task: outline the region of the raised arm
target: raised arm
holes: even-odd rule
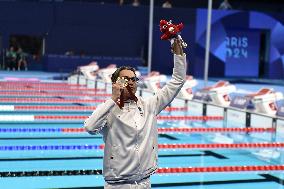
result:
[[[153,97],[149,98],[149,104],[155,111],[156,115],[160,113],[168,104],[170,104],[179,92],[185,82],[186,74],[186,56],[183,51],[182,45],[180,40],[176,39],[173,44],[172,47],[172,51],[174,54],[174,65],[172,77],[170,81],[160,90],[156,93]]]

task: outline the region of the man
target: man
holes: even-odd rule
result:
[[[137,89],[137,80],[134,69],[130,67],[122,67],[117,69],[112,76],[112,95],[111,99],[107,100],[95,110],[91,116],[85,122],[84,128],[92,134],[100,132],[103,136],[105,144],[104,153],[104,161],[103,174],[106,182],[105,189],[123,188],[151,188],[150,177],[154,173],[157,168],[158,146],[158,133],[156,124],[157,120],[156,116],[166,107],[171,103],[182,87],[185,81],[186,75],[186,56],[183,52],[181,41],[176,39],[172,46],[172,51],[174,54],[174,66],[172,78],[164,87],[153,96],[145,100],[140,97],[133,97]],[[119,78],[127,78],[128,82],[128,88],[116,80]],[[124,107],[120,107],[122,99],[124,103]],[[123,91],[123,99],[120,98]]]
[[[162,8],[172,8],[172,5],[169,0],[167,0],[162,4]]]
[[[219,9],[226,10],[232,9],[232,7],[229,2],[228,0],[225,0],[220,4]]]
[[[24,69],[27,70],[27,60],[28,54],[24,52],[23,51],[21,47],[19,47],[17,53],[17,66],[18,70],[20,70],[22,65],[24,65]]]
[[[139,0],[133,0],[132,5],[132,6],[136,7],[140,6],[140,4]]]
[[[6,64],[7,70],[15,70],[16,66],[17,54],[14,47],[12,45],[9,49],[9,50],[6,51]]]

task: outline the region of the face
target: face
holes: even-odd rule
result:
[[[120,70],[119,77],[125,77],[132,78],[136,77],[135,73],[133,71],[129,70],[122,70],[121,72]],[[137,83],[136,81],[132,81],[131,79],[129,80],[128,81],[128,85],[131,89],[134,94],[136,93],[137,87]],[[129,94],[127,89],[124,90],[125,96],[126,99],[130,97],[130,94]]]

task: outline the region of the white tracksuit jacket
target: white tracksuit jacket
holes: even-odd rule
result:
[[[153,174],[157,168],[158,146],[158,133],[156,124],[157,120],[156,116],[174,99],[184,84],[186,76],[186,55],[183,56],[179,55],[174,55],[174,65],[172,79],[160,90],[153,96],[145,100],[138,96],[138,102],[131,101],[125,104],[123,109],[121,110],[112,99],[106,100],[104,104],[99,105],[89,118],[85,120],[84,128],[92,134],[101,133],[105,144],[104,152],[103,175],[106,182],[111,183],[118,183],[124,181],[138,181]]]

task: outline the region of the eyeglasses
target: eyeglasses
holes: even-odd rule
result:
[[[139,80],[139,78],[135,77],[137,76],[131,77],[131,78],[127,76],[125,76],[121,77],[129,81],[131,80],[133,82],[138,82]]]

